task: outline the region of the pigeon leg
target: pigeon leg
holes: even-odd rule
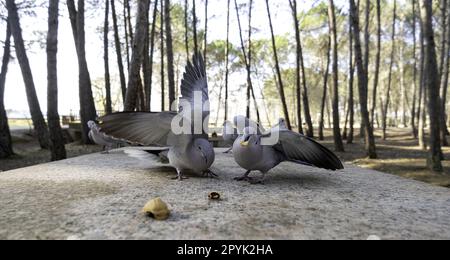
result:
[[[104,154],[108,154],[111,152],[109,152],[111,148],[108,146],[104,146],[103,150],[105,150],[101,153]]]
[[[189,178],[186,177],[183,177],[182,171],[178,169],[177,170],[177,177],[171,178],[174,180],[182,181]]]
[[[231,151],[232,153],[233,147],[229,148],[226,152],[225,150],[224,154],[229,154]]]
[[[251,179],[250,178],[249,183],[255,185],[259,184],[264,185],[265,183],[266,173],[262,173],[262,177],[257,179]]]
[[[251,181],[252,179],[253,178],[249,177],[249,175],[251,172],[250,170],[248,171],[241,177],[234,178],[234,180],[239,181]]]
[[[218,178],[219,176],[213,172],[209,169],[207,170],[204,172],[203,172],[202,176],[206,178]]]

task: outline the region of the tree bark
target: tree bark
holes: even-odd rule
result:
[[[125,104],[126,94],[126,81],[125,77],[124,68],[122,57],[122,53],[121,46],[120,37],[118,28],[118,24],[116,10],[114,0],[111,0],[111,9],[113,20],[114,36],[116,53],[119,72],[120,81],[122,96],[123,101]]]
[[[329,15],[329,26],[331,37],[332,52],[333,62],[332,68],[333,78],[333,86],[332,90],[333,94],[333,104],[332,102],[333,110],[333,133],[335,148],[336,152],[344,152],[344,146],[342,140],[340,125],[339,104],[339,98],[338,73],[339,75],[338,66],[338,47],[337,36],[336,21],[334,1],[333,0],[329,0],[329,7],[328,11]]]
[[[164,2],[165,1],[161,0],[160,7],[160,41],[161,45],[160,45],[161,73],[160,75],[161,79],[161,111],[165,111],[166,104],[165,103],[166,98],[165,89],[165,49],[164,44],[165,46],[164,35]]]
[[[388,84],[387,89],[385,95],[386,99],[384,103],[382,119],[382,139],[385,140],[387,139],[387,119],[390,102],[390,97],[392,85],[393,69],[395,53],[396,44],[395,43],[396,29],[397,7],[397,0],[394,0],[393,18],[392,27],[392,33],[391,40],[392,44],[390,57],[390,61],[388,79]]]
[[[68,8],[77,52],[79,69],[79,87],[80,109],[80,115],[82,127],[82,139],[84,144],[90,144],[91,142],[88,136],[89,130],[87,122],[96,120],[97,117],[96,110],[92,93],[91,82],[90,76],[86,59],[85,44],[85,33],[84,26],[85,22],[84,17],[84,0],[78,0],[78,12],[75,6],[74,0],[67,0],[67,4]]]
[[[259,121],[260,123],[260,117],[259,110],[255,95],[253,89],[253,83],[251,77],[251,65],[249,59],[248,54],[245,47],[243,36],[241,23],[237,1],[235,0],[235,7],[237,18],[238,23],[241,46],[242,51],[247,72],[247,80],[248,90],[252,95],[257,116],[258,123]],[[247,105],[248,115],[249,113],[249,108],[251,100],[252,99],[247,99]]]
[[[443,27],[443,31],[447,30],[446,35],[445,33],[446,39],[443,46],[445,50],[442,54],[444,57],[441,80],[441,109],[442,113],[441,118],[441,138],[444,146],[449,146],[447,138],[448,133],[447,122],[447,99],[449,78],[450,62],[450,21],[449,23],[450,17],[450,1],[447,0],[447,5],[444,9],[448,12],[447,17],[446,27]]]
[[[324,134],[325,120],[324,122],[325,116],[325,110],[327,103],[328,82],[329,76],[329,69],[331,61],[330,59],[331,51],[331,34],[328,38],[328,42],[326,62],[326,66],[323,78],[324,78],[323,87],[323,92],[321,105],[321,109],[319,125],[319,140],[323,141],[325,138],[324,139]]]
[[[377,100],[379,80],[380,69],[381,57],[381,35],[382,31],[381,24],[381,5],[380,0],[377,0],[376,8],[377,10],[376,18],[377,22],[377,44],[376,59],[375,64],[374,81],[372,99],[371,120],[371,125],[374,126],[376,109],[377,104]]]
[[[207,43],[208,37],[207,39],[208,33],[208,13],[209,1],[207,0],[205,0],[205,23],[204,40],[204,46],[203,55],[205,63],[206,65],[207,63]]]
[[[136,31],[133,43],[133,48],[131,61],[130,66],[128,86],[125,105],[125,111],[134,111],[136,108],[137,93],[139,90],[139,81],[142,84],[140,77],[140,73],[141,67],[143,61],[143,57],[145,44],[145,39],[146,33],[145,33],[148,17],[150,0],[143,0],[139,2],[138,9],[138,13],[136,23]]]
[[[147,111],[151,111],[151,99],[152,95],[153,75],[153,65],[154,61],[155,43],[156,24],[157,20],[158,2],[158,0],[155,0],[154,5],[152,22],[150,34],[149,45],[150,50],[149,51],[148,64],[146,67],[147,69],[145,73],[146,76],[144,80],[145,80],[145,87],[146,99]]]
[[[362,57],[362,52],[360,36],[359,11],[356,9],[356,5],[354,0],[350,0],[350,11],[355,44],[355,51],[356,63],[358,74],[358,81],[359,95],[362,123],[364,128],[365,136],[365,143],[367,154],[371,159],[377,159],[375,140],[372,127],[370,123],[369,112],[367,103],[368,101],[368,72],[364,68]]]
[[[6,78],[7,72],[10,59],[11,45],[11,30],[8,22],[7,21],[6,30],[6,38],[4,43],[3,54],[0,76],[0,159],[7,158],[14,154],[13,149],[12,141],[7,115],[4,104],[4,97]]]
[[[227,0],[227,34],[226,38],[225,61],[225,107],[225,111],[224,120],[227,121],[229,117],[228,114],[228,109],[229,105],[228,101],[229,95],[229,69],[230,41],[230,10],[231,0]]]
[[[110,73],[109,62],[109,42],[108,38],[109,34],[109,1],[105,1],[105,10],[104,31],[104,57],[105,77],[105,81],[106,101],[105,112],[108,114],[112,113],[111,87]]]
[[[280,97],[282,104],[284,115],[288,129],[292,129],[288,108],[285,96],[284,84],[283,82],[280,64],[279,65],[279,61],[276,44],[272,20],[269,3],[269,0],[266,0],[266,6],[269,22],[271,34],[273,51],[277,76],[277,78],[279,86],[279,91]]]
[[[419,145],[422,150],[427,150],[426,134],[425,129],[426,125],[427,97],[427,90],[425,87],[425,45],[424,26],[424,22],[422,17],[420,13],[419,14],[420,18],[419,23],[420,21],[420,82],[419,105],[418,119],[419,123]],[[421,8],[420,5],[420,1],[417,3],[419,7],[419,13]]]
[[[175,80],[174,63],[173,40],[172,36],[171,15],[171,5],[170,0],[165,0],[165,24],[167,55],[167,62],[168,78],[169,86],[168,84],[169,96],[169,104],[172,105],[175,100]]]
[[[192,10],[193,18],[193,25],[194,49],[196,54],[199,53],[198,38],[198,34],[197,27],[198,21],[196,13],[196,0],[193,0],[193,6]]]
[[[60,117],[58,111],[58,91],[57,68],[58,37],[58,32],[59,0],[50,0],[48,12],[49,16],[48,21],[47,51],[48,86],[48,109],[47,118],[49,126],[50,145],[51,155],[51,160],[54,161],[66,159],[65,142],[60,123]]]
[[[16,54],[21,70],[26,90],[28,103],[32,119],[41,148],[45,149],[49,148],[49,138],[48,129],[43,116],[37,96],[34,81],[26,51],[22,34],[22,31],[18,14],[17,7],[14,0],[7,0],[6,4],[8,11],[8,16],[9,24],[11,28],[11,32],[14,39]]]
[[[189,22],[189,11],[188,13],[189,7],[188,0],[185,0],[184,7],[184,17],[185,35],[185,48],[187,60],[191,59],[190,58],[189,39],[189,27],[190,29]]]
[[[443,168],[441,160],[442,155],[440,135],[440,102],[439,89],[440,85],[439,78],[439,74],[436,51],[436,46],[434,38],[432,0],[421,0],[421,14],[423,22],[423,33],[425,40],[425,77],[424,81],[428,94],[428,106],[430,121],[430,156],[428,162],[428,167],[435,172],[442,172]]]
[[[416,0],[412,0],[413,20],[413,29],[412,27],[413,40],[413,92],[412,106],[411,113],[411,125],[412,135],[416,140],[418,137],[418,131],[416,123],[416,114],[417,100],[416,102],[417,96],[417,57],[416,53],[417,49],[417,41],[416,30],[417,32],[416,25],[417,21],[416,6]]]
[[[353,34],[351,21],[351,17],[349,17],[350,21],[349,22],[349,30],[350,28],[349,35],[349,69],[350,73],[349,78],[349,93],[348,97],[349,115],[349,133],[347,137],[347,144],[353,144],[354,138],[354,123],[355,125],[354,114],[354,80],[355,68],[353,51],[354,47],[353,40]]]
[[[126,59],[127,66],[127,70],[129,70],[130,66],[130,45],[129,36],[128,25],[127,12],[127,8],[125,0],[123,2],[123,15],[124,27],[125,41]]]

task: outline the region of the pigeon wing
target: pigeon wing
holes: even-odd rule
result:
[[[152,113],[148,112],[125,112],[121,113],[116,113],[99,118],[101,131],[109,136],[129,142],[146,146],[157,146],[164,147],[168,145],[168,141],[173,135],[171,129],[171,125],[173,118],[178,114],[171,112]]]
[[[300,134],[287,130],[279,131],[279,142],[274,147],[274,149],[283,154],[286,158],[289,161],[306,163],[316,167],[334,171],[344,169],[344,167],[342,163],[336,155],[328,149],[314,140]]]

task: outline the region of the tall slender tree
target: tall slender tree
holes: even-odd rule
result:
[[[391,47],[390,62],[388,76],[388,83],[385,95],[386,98],[383,105],[382,126],[383,130],[382,135],[382,139],[385,140],[387,139],[387,123],[388,111],[390,103],[390,97],[392,86],[393,75],[393,71],[395,55],[396,45],[395,41],[396,33],[397,10],[397,0],[394,0],[393,19],[392,24]]]
[[[252,56],[252,18],[253,4],[253,0],[249,0],[248,21],[248,26],[249,24],[248,31],[248,50],[247,54],[248,64],[248,78],[249,76],[251,81],[251,76]],[[250,108],[251,92],[252,94],[253,85],[252,84],[248,84],[247,89],[247,99],[248,105],[247,103],[246,114],[247,118],[250,118],[251,114]],[[258,120],[259,122],[259,117]]]
[[[239,30],[239,34],[240,38],[242,52],[244,59],[244,64],[246,68],[247,74],[247,81],[248,91],[249,89],[251,94],[252,93],[258,122],[260,121],[260,117],[259,110],[255,95],[254,96],[253,86],[253,82],[251,76],[251,70],[250,63],[248,58],[248,54],[245,47],[243,35],[242,31],[242,27],[239,13],[239,9],[236,0],[233,2],[235,3],[235,7],[237,18]],[[249,108],[251,100],[247,98],[247,111],[249,117],[250,115]]]
[[[356,63],[358,74],[358,80],[359,96],[360,106],[362,121],[364,128],[365,143],[367,154],[371,159],[376,159],[377,157],[375,141],[373,130],[370,121],[368,106],[367,104],[368,100],[368,72],[365,70],[362,58],[362,52],[360,36],[360,31],[359,12],[356,7],[355,0],[350,0],[350,16],[351,14],[353,32],[355,44],[355,53]]]
[[[190,56],[189,41],[189,27],[190,29],[189,20],[189,1],[187,0],[185,0],[184,7],[184,18],[185,36],[185,45],[186,57],[189,61]]]
[[[433,0],[421,0],[421,15],[423,22],[423,33],[425,40],[425,69],[424,67],[425,77],[424,81],[428,94],[428,106],[430,121],[430,156],[428,162],[428,167],[435,172],[442,172],[443,168],[441,160],[442,155],[440,135],[440,102],[439,89],[440,85],[439,78],[439,72],[436,51],[436,44],[434,39],[433,22]]]
[[[446,26],[443,26],[442,30],[447,32],[441,37],[447,38],[443,42],[442,48],[444,49],[441,55],[443,56],[443,62],[441,70],[441,100],[442,98],[441,105],[441,136],[442,142],[444,146],[449,146],[447,138],[448,133],[447,118],[447,98],[449,81],[450,59],[450,21],[449,23],[450,17],[450,1],[446,0],[446,6],[443,7],[443,12],[447,12]]]
[[[49,136],[47,126],[44,119],[37,96],[33,77],[27,54],[24,43],[17,7],[14,0],[7,0],[6,4],[8,11],[8,20],[14,40],[16,53],[22,73],[26,91],[29,108],[32,119],[41,148],[45,149],[49,148]]]
[[[377,29],[377,46],[375,62],[375,68],[374,77],[372,98],[371,119],[371,124],[373,128],[375,120],[375,115],[377,104],[378,91],[379,81],[380,68],[381,58],[381,38],[382,34],[381,21],[381,5],[380,0],[376,0],[376,5],[377,13],[376,11]]]
[[[347,144],[352,144],[354,140],[354,119],[355,115],[354,106],[354,79],[355,69],[353,53],[354,46],[352,26],[351,22],[351,18],[349,15],[349,72],[350,72],[348,85],[349,85],[348,103],[349,115],[349,132],[347,136]]]
[[[207,39],[208,33],[208,21],[209,21],[208,17],[208,13],[209,1],[207,0],[205,0],[205,20],[204,37],[204,45],[203,54],[205,62],[206,65],[207,59],[207,51],[208,37]]]
[[[412,56],[413,62],[413,96],[412,101],[411,116],[411,120],[410,124],[411,124],[412,135],[416,140],[418,137],[418,131],[416,123],[416,118],[417,96],[417,85],[417,57],[416,53],[417,49],[417,32],[416,34],[417,29],[417,25],[416,4],[416,0],[412,0],[412,10],[413,22],[412,21],[413,46]]]
[[[224,120],[227,121],[229,117],[228,114],[229,101],[228,103],[229,96],[229,67],[230,57],[229,59],[230,53],[230,10],[231,0],[227,0],[227,30],[226,28],[227,34],[226,38],[225,59],[225,111]]]
[[[319,125],[319,140],[325,140],[324,136],[325,118],[325,109],[328,108],[327,105],[328,82],[329,78],[329,69],[331,61],[330,59],[331,51],[331,35],[329,35],[328,40],[326,55],[326,66],[325,66],[323,78],[324,78],[323,83],[323,92],[322,96],[321,109]]]
[[[67,4],[74,37],[78,59],[79,71],[79,86],[80,108],[80,113],[82,128],[82,136],[84,144],[89,144],[91,142],[88,136],[89,130],[87,123],[92,120],[96,120],[97,116],[96,110],[92,93],[91,80],[86,59],[85,40],[85,19],[84,0],[78,0],[78,11],[73,0],[67,0]]]
[[[126,95],[126,82],[122,57],[122,50],[118,26],[118,22],[114,0],[111,0],[111,11],[113,20],[114,36],[115,47],[119,72],[120,83],[123,102],[125,103]]]
[[[285,95],[284,85],[282,77],[281,69],[280,65],[279,60],[276,43],[272,20],[270,9],[269,0],[266,0],[266,7],[269,23],[272,41],[273,52],[274,56],[276,72],[280,97],[282,104],[284,115],[288,129],[292,129],[288,108]]]
[[[7,21],[6,28],[6,38],[4,43],[2,63],[1,67],[0,76],[0,159],[9,157],[14,155],[11,135],[4,103],[4,98],[6,78],[9,63],[10,59],[11,45],[11,30],[9,25]]]
[[[158,4],[158,0],[155,0],[154,3],[153,15],[150,34],[149,45],[150,50],[149,51],[148,64],[145,77],[147,78],[146,83],[145,81],[146,104],[148,109],[146,110],[151,111],[151,98],[152,94],[153,76],[154,53],[155,51],[155,40],[156,26],[157,20]]]
[[[109,40],[108,35],[109,37],[109,11],[110,5],[109,0],[105,1],[105,9],[104,30],[104,56],[105,78],[105,85],[106,97],[105,112],[108,114],[112,113],[111,87],[110,73],[109,62]]]
[[[67,155],[66,156],[65,142],[60,123],[60,117],[58,111],[58,92],[57,69],[58,34],[59,0],[50,0],[49,2],[48,15],[49,13],[48,24],[47,49],[48,84],[48,109],[47,116],[49,127],[51,158],[52,161],[54,161],[66,159]]]
[[[339,73],[338,68],[338,45],[337,38],[336,19],[334,2],[333,0],[329,0],[329,26],[331,38],[332,51],[333,63],[332,67],[333,77],[333,86],[332,90],[333,96],[333,133],[335,148],[336,152],[344,152],[344,146],[342,140],[341,132],[340,127],[339,104],[339,81],[338,77]]]
[[[165,101],[166,101],[165,86],[165,46],[164,48],[165,43],[164,38],[164,2],[165,1],[161,0],[160,13],[160,44],[161,42],[160,49],[161,69],[161,75],[160,73],[161,81],[161,111],[165,111],[166,106]]]
[[[197,28],[198,20],[196,12],[196,0],[192,0],[193,2],[192,12],[193,16],[193,27],[194,47],[195,53],[197,53],[199,52],[198,39],[198,32]]]
[[[427,118],[426,119],[427,107],[427,90],[425,86],[425,43],[424,26],[424,22],[423,18],[421,14],[421,5],[420,0],[417,2],[419,9],[418,7],[419,12],[420,36],[420,79],[419,104],[419,112],[417,113],[418,117],[419,125],[419,129],[418,133],[419,137],[419,145],[422,150],[427,150],[426,134],[425,130]]]
[[[167,62],[168,79],[169,101],[170,106],[175,100],[175,81],[174,60],[173,39],[172,35],[171,14],[171,5],[170,0],[165,0],[165,30],[166,36]]]
[[[136,22],[136,31],[133,44],[133,49],[131,61],[130,66],[128,86],[125,105],[125,111],[134,111],[137,107],[136,101],[138,96],[139,86],[139,82],[142,84],[140,77],[140,73],[143,60],[143,56],[145,44],[146,30],[147,23],[149,10],[150,0],[143,0],[139,1],[138,8],[138,12]]]

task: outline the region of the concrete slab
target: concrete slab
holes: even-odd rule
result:
[[[376,237],[383,239],[450,239],[450,190],[348,165],[345,171],[334,173],[292,164],[284,164],[272,171],[265,186],[256,186],[232,180],[244,172],[234,162],[232,155],[223,155],[223,149],[218,149],[214,171],[220,175],[220,179],[202,179],[194,176],[183,182],[170,180],[176,173],[169,169],[150,169],[152,165],[147,165],[126,156],[120,151],[110,155],[96,154],[18,170],[0,173],[0,239],[364,239]],[[140,212],[146,201],[159,196],[168,203],[173,213],[168,220],[161,222],[150,219]],[[219,192],[224,200],[210,202],[207,197],[210,192]]]

